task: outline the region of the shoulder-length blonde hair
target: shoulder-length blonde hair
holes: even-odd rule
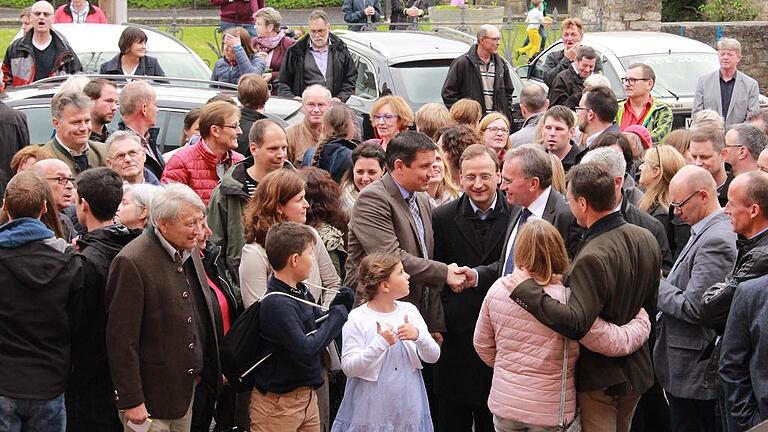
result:
[[[445,153],[442,149],[438,147],[437,152],[443,167],[443,179],[437,189],[435,199],[441,199],[444,194],[448,193],[452,199],[458,198],[460,190],[455,184],[453,180],[454,176],[453,170],[450,166],[449,162],[446,157]]]
[[[516,238],[514,253],[515,265],[519,268],[526,269],[538,284],[549,284],[554,275],[563,275],[568,268],[569,261],[564,242],[558,230],[551,224],[543,219],[535,218],[530,218],[522,227]]]
[[[304,190],[306,186],[304,178],[294,170],[280,169],[265,176],[258,185],[245,208],[242,219],[246,244],[255,242],[264,247],[267,232],[271,226],[286,220],[277,210],[278,204],[284,205],[292,198]]]
[[[376,128],[376,122],[373,116],[377,114],[380,109],[385,105],[389,104],[394,112],[394,113],[398,115],[398,128],[401,132],[407,129],[414,123],[414,115],[412,110],[405,100],[399,96],[388,95],[380,98],[373,104],[370,113],[370,118],[371,124],[374,129]]]
[[[667,145],[658,145],[651,148],[646,151],[643,159],[643,164],[648,164],[653,169],[661,172],[655,183],[648,187],[643,197],[638,203],[638,207],[642,210],[649,212],[657,205],[663,208],[669,208],[670,204],[669,187],[671,180],[674,176],[685,164],[685,159],[673,146]]]
[[[439,138],[439,131],[454,122],[447,108],[442,104],[431,102],[424,105],[415,112],[415,122],[417,130],[427,135],[436,143]]]

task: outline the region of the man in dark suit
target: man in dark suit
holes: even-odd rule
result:
[[[348,243],[349,253],[346,268],[345,286],[357,286],[358,276],[357,271],[360,261],[367,255],[374,252],[392,252],[400,255],[405,270],[410,276],[410,294],[402,299],[417,305],[430,330],[440,343],[439,332],[446,331],[440,294],[445,284],[457,289],[465,284],[465,277],[456,264],[445,264],[432,259],[434,247],[431,209],[426,191],[435,159],[437,147],[425,134],[408,131],[399,134],[387,146],[386,157],[388,174],[362,190],[354,206],[349,225]]]
[[[612,131],[619,132],[619,127],[614,123],[618,110],[618,105],[615,93],[610,88],[604,87],[596,87],[582,95],[579,103],[576,109],[578,117],[578,127],[586,136],[586,149],[590,148],[592,143],[604,132],[608,132]]]
[[[196,243],[203,230],[205,206],[198,196],[187,185],[171,184],[158,193],[150,211],[153,226],[122,249],[112,262],[106,287],[105,298],[108,313],[106,336],[107,352],[114,389],[114,404],[121,412],[121,421],[143,424],[151,414],[153,430],[189,430],[192,419],[192,406],[195,385],[202,383],[217,392],[222,387],[217,334],[214,329],[215,318],[213,293],[210,289]]]
[[[499,277],[511,273],[514,268],[513,248],[515,239],[520,226],[531,216],[539,217],[553,224],[558,230],[566,243],[570,255],[575,251],[581,231],[577,225],[562,195],[551,187],[552,173],[550,158],[538,145],[524,145],[507,151],[501,175],[501,189],[506,192],[507,201],[512,208],[501,254],[498,260],[488,265],[478,266],[467,272],[467,287],[477,287],[486,291]]]
[[[501,191],[497,188],[499,176],[499,161],[492,149],[480,144],[475,144],[466,148],[459,161],[461,169],[461,183],[464,193],[460,198],[439,207],[433,213],[433,221],[435,244],[435,260],[465,266],[487,265],[497,261],[501,254],[510,214],[510,208]],[[476,432],[493,432],[492,416],[487,406],[488,394],[491,386],[492,370],[480,360],[472,345],[474,328],[487,290],[478,288],[455,293],[445,289],[443,296],[443,305],[447,330],[445,334],[440,359],[436,367],[436,392],[439,398],[439,429],[443,432],[471,432],[473,423]]]
[[[704,290],[718,282],[722,282],[733,264],[736,256],[736,235],[728,218],[723,212],[718,201],[715,181],[705,169],[693,166],[685,166],[675,175],[670,183],[669,190],[675,214],[692,227],[691,239],[682,251],[667,278],[661,280],[657,305],[661,313],[657,327],[657,339],[653,353],[654,367],[658,381],[665,390],[671,411],[671,430],[680,432],[717,431],[715,413],[717,387],[706,383],[707,362],[698,361],[703,349],[716,335],[715,331],[704,327],[700,321],[701,297]]]

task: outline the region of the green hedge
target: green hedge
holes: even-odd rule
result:
[[[266,0],[267,5],[279,9],[291,9],[342,6],[344,0]],[[128,8],[164,9],[193,7],[193,0],[128,0]],[[0,7],[5,8],[15,8],[20,9],[31,5],[35,0],[0,0]],[[197,0],[197,7],[207,7],[210,3],[206,0]],[[60,4],[64,2],[63,0],[57,0],[55,4]]]

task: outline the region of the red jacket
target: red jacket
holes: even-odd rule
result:
[[[196,144],[191,144],[181,149],[173,155],[166,165],[161,178],[161,183],[179,183],[186,184],[196,192],[207,206],[214,188],[220,183],[216,168],[219,161],[216,155],[205,144],[201,138]],[[242,155],[235,151],[229,151],[223,160],[225,171],[234,164],[244,159]]]
[[[212,5],[221,7],[220,12],[220,20],[224,22],[239,24],[254,24],[254,20],[253,15],[260,9],[265,8],[265,0],[211,0]]]
[[[89,3],[89,9],[88,14],[86,17],[86,23],[108,24],[108,21],[105,14],[99,7]],[[66,3],[57,8],[54,17],[54,23],[72,23],[73,21],[72,13],[70,7],[70,3]]]

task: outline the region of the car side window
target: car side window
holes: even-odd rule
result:
[[[378,98],[378,88],[374,68],[372,64],[367,60],[355,53],[351,53],[357,69],[357,77],[355,87],[355,95],[363,99],[373,100]]]
[[[175,149],[182,145],[183,131],[183,125],[185,114],[182,112],[158,110],[157,124],[165,124],[165,129],[160,132],[164,134],[161,154]]]
[[[26,107],[15,108],[24,113],[27,119],[27,123],[30,136],[30,144],[45,144],[50,141],[53,135],[54,128],[51,122],[52,115],[50,106],[30,106]]]
[[[530,71],[530,78],[534,78],[543,82],[545,70],[544,68],[547,58],[555,52],[559,52],[563,50],[563,45],[564,44],[560,43],[540,55],[535,61]]]

